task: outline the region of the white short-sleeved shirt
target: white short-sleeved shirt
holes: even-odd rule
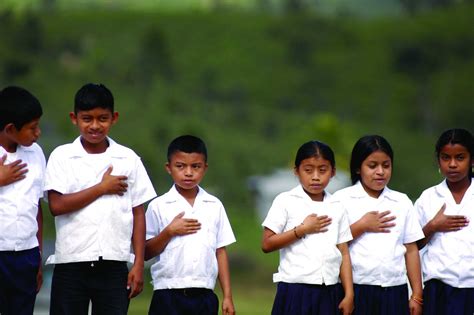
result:
[[[131,252],[131,241],[133,229],[133,215],[132,208],[140,205],[155,197],[156,193],[139,156],[130,149],[118,144],[108,137],[109,146],[105,152],[100,154],[89,154],[84,150],[79,137],[72,143],[63,145],[56,148],[51,154],[47,164],[44,191],[54,190],[62,194],[67,194],[81,191],[99,183],[109,166],[113,166],[112,175],[123,175],[127,176],[128,191],[122,196],[116,195],[104,195],[82,209],[55,217],[56,233],[55,254],[48,258],[47,263],[65,263],[97,260],[100,257],[107,260],[126,261],[133,262],[133,256]]]
[[[28,147],[20,146],[19,144],[15,153],[10,153],[0,146],[0,157],[7,153],[6,165],[19,159],[26,163],[28,171],[25,178],[6,186],[0,187],[0,251],[17,251],[29,249],[38,246],[37,234],[38,228],[37,216],[38,210],[38,204],[42,195],[45,166],[45,158],[41,148],[38,144],[34,143]]]
[[[193,287],[214,289],[218,271],[216,249],[223,247],[236,241],[223,205],[217,197],[208,194],[201,186],[192,207],[173,186],[168,192],[150,202],[146,214],[146,239],[148,240],[156,236],[167,227],[178,213],[185,212],[184,218],[195,218],[201,223],[201,228],[197,233],[173,237],[169,242],[163,252],[154,258],[151,268],[154,290],[163,289],[186,288]]]
[[[358,284],[376,285],[384,287],[406,284],[405,244],[411,243],[423,238],[424,236],[411,200],[405,194],[394,191],[386,187],[378,198],[373,198],[367,194],[360,182],[354,185],[343,189],[336,192],[333,197],[342,203],[348,214],[350,224],[354,223],[369,211],[391,211],[390,216],[396,216],[395,226],[391,228],[389,233],[366,232],[356,239],[352,241],[349,247],[350,251],[353,273],[353,283]]]
[[[302,223],[309,214],[328,215],[332,220],[327,232],[310,234],[288,246],[280,249],[280,261],[277,273],[273,274],[273,282],[279,282],[333,285],[339,281],[340,268],[342,261],[342,256],[336,245],[352,240],[348,218],[344,210],[339,206],[331,202],[331,198],[327,192],[322,202],[313,201],[304,191],[301,184],[291,190],[280,194],[276,197],[262,225],[278,234],[291,230]]]
[[[418,212],[421,225],[425,226],[437,213],[442,207],[446,203],[445,215],[461,215],[467,217],[469,224],[465,227],[458,231],[446,232],[436,232],[422,250],[422,266],[424,282],[433,279],[438,279],[451,286],[461,288],[474,288],[474,177],[470,186],[466,192],[460,204],[456,203],[445,181],[424,191],[415,203],[415,207]]]

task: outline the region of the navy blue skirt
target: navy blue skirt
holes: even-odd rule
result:
[[[474,315],[474,288],[456,288],[448,285],[439,280],[433,279],[426,282],[423,292],[423,298],[424,302],[423,309],[423,314],[428,315]]]
[[[218,315],[219,307],[219,302],[217,296],[212,290],[203,288],[185,288],[181,289],[164,289],[154,290],[153,295],[148,314],[151,315]]]
[[[384,287],[372,285],[368,285],[354,284],[354,310],[353,315],[409,315],[409,306],[408,285],[404,285],[388,287]]]
[[[272,310],[272,315],[326,315],[339,314],[338,306],[344,296],[342,285],[338,284],[326,286],[327,285],[317,285],[279,282],[277,286],[277,291]]]

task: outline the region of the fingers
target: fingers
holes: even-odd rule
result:
[[[177,216],[176,214],[175,219],[178,219],[183,217],[185,213],[184,211],[182,212],[180,212]]]
[[[446,204],[445,202],[438,212],[439,213],[444,213],[444,212],[446,208]]]

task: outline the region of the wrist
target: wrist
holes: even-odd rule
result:
[[[305,237],[305,234],[303,230],[303,222],[302,224],[294,227],[293,230],[294,234],[297,239],[301,239]]]

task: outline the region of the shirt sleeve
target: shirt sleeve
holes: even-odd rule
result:
[[[424,238],[424,234],[421,227],[418,217],[417,213],[410,200],[407,203],[407,210],[408,210],[406,218],[403,242],[405,244],[411,243]]]
[[[151,202],[148,206],[147,210],[145,214],[146,220],[146,240],[148,240],[156,236],[160,233],[160,228],[158,214],[158,208],[157,203]]]
[[[274,233],[279,234],[283,232],[286,225],[287,219],[288,221],[288,216],[286,208],[281,195],[278,195],[274,200],[271,206],[265,219],[262,224],[262,226],[267,228],[273,231]]]
[[[353,238],[350,227],[349,219],[348,218],[347,212],[341,205],[340,210],[342,213],[339,223],[339,232],[338,237],[337,244],[339,244],[351,241]]]
[[[137,157],[135,164],[134,178],[129,182],[132,184],[130,188],[131,194],[132,203],[132,207],[138,206],[156,197],[156,193],[153,186],[151,181],[143,164],[140,158]]]
[[[217,248],[220,248],[226,246],[235,242],[236,240],[234,235],[229,221],[224,207],[221,204],[220,211],[220,217],[218,225],[217,245]]]
[[[44,185],[45,198],[47,201],[47,191],[54,190],[62,194],[69,193],[69,190],[67,180],[67,176],[63,176],[68,173],[66,170],[64,160],[60,158],[60,153],[55,149],[50,155],[47,164],[45,172]]]

